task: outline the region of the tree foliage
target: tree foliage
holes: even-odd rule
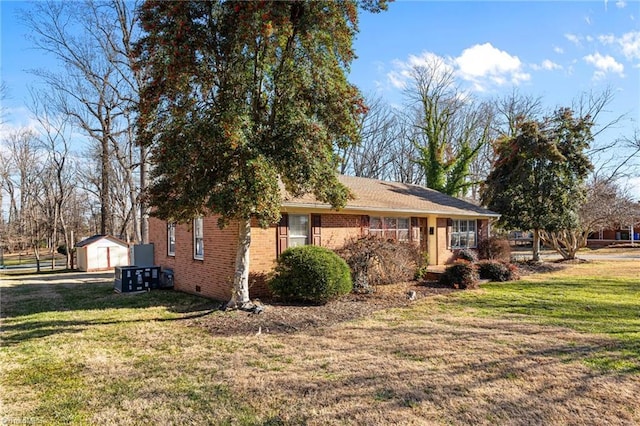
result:
[[[590,160],[585,153],[592,139],[591,132],[592,123],[588,117],[575,117],[570,109],[558,109],[552,116],[540,121],[526,120],[518,123],[514,136],[503,138],[497,145],[497,160],[483,187],[482,200],[487,207],[501,214],[501,224],[513,229],[534,230],[534,259],[538,260],[539,255],[537,251],[539,230],[556,231],[576,228],[579,224],[578,211],[585,198],[585,181],[592,167]]]
[[[300,2],[256,1],[181,2],[148,1],[142,6],[141,21],[146,34],[137,47],[140,64],[148,68],[149,78],[143,92],[140,112],[142,139],[152,146],[153,168],[150,196],[158,217],[184,221],[206,210],[221,215],[221,226],[233,219],[258,218],[263,226],[278,220],[281,197],[278,183],[279,178],[291,194],[313,192],[318,199],[342,207],[348,198],[348,190],[336,180],[337,159],[333,152],[333,144],[343,147],[356,142],[359,115],[366,111],[361,95],[346,79],[346,72],[354,56],[352,40],[357,28],[357,6],[355,1],[316,1]]]
[[[317,199],[338,207],[344,206],[350,193],[337,179],[338,158],[333,147],[344,148],[357,142],[359,118],[367,110],[358,89],[347,81],[346,74],[354,57],[352,41],[357,29],[357,1],[339,1],[174,1],[147,1],[142,5],[140,19],[145,34],[137,46],[138,63],[148,77],[141,94],[139,124],[140,140],[151,147],[153,167],[149,195],[157,217],[175,221],[187,221],[199,214],[214,213],[219,215],[219,225],[224,226],[234,219],[240,221],[238,247],[231,305],[248,304],[248,271],[251,217],[265,227],[279,219],[282,196],[280,181],[288,193],[295,196],[311,192]],[[365,2],[364,6],[375,11],[385,6],[383,0]]]

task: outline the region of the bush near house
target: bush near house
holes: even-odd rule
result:
[[[478,256],[477,252],[471,249],[462,249],[455,253],[455,259],[469,262],[473,263],[477,261],[478,261]]]
[[[510,261],[511,255],[511,248],[507,239],[495,236],[494,236],[481,240],[478,244],[477,250],[480,259],[487,260],[499,260],[507,262]]]
[[[478,270],[480,279],[487,279],[491,281],[496,281],[501,282],[517,280],[520,279],[517,266],[496,260],[482,260],[476,263]]]
[[[440,277],[439,284],[459,289],[472,289],[478,287],[479,279],[477,268],[474,264],[466,261],[457,261],[446,268],[444,272]]]
[[[350,270],[346,262],[331,250],[317,246],[301,246],[288,249],[279,257],[275,270],[275,276],[269,281],[269,287],[274,295],[288,301],[299,301],[320,304],[324,304],[351,291],[353,287]]]
[[[347,263],[351,269],[355,290],[359,292],[370,292],[373,285],[390,284],[407,281],[414,279],[418,270],[422,266],[425,259],[415,244],[388,239],[373,235],[368,235],[362,237],[349,239],[343,247],[336,251]]]

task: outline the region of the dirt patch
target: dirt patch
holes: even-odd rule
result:
[[[294,333],[327,326],[368,316],[374,312],[386,309],[409,306],[418,300],[437,295],[450,293],[457,290],[443,287],[434,282],[406,282],[397,284],[377,286],[375,293],[365,294],[350,294],[321,306],[286,304],[273,300],[265,300],[258,302],[265,309],[259,314],[242,311],[215,312],[209,315],[191,320],[192,325],[204,328],[214,335],[223,336],[260,334],[281,334]]]
[[[542,273],[549,273],[559,271],[566,269],[569,262],[542,262],[529,261],[525,262],[519,262],[515,263],[519,270],[520,275],[523,276]]]

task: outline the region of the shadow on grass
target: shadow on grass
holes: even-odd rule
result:
[[[27,340],[45,337],[59,333],[72,333],[81,332],[89,326],[152,321],[178,321],[206,316],[219,308],[220,303],[200,297],[165,289],[139,293],[115,293],[113,283],[113,273],[74,273],[39,276],[25,276],[15,280],[15,284],[2,286],[2,303],[0,307],[0,316],[2,320],[2,340],[4,345],[11,345]],[[107,310],[146,309],[161,307],[167,311],[151,317],[140,318],[134,313],[117,314],[117,319]]]

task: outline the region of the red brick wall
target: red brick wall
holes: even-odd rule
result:
[[[150,241],[154,243],[155,261],[160,267],[173,269],[175,289],[223,301],[230,299],[235,263],[238,225],[235,221],[221,231],[217,225],[217,217],[205,217],[204,222],[204,260],[193,259],[193,236],[190,224],[176,225],[176,243],[175,256],[168,256],[167,251],[167,223],[155,218],[150,218]],[[251,298],[262,297],[268,294],[266,278],[273,269],[276,258],[277,225],[273,225],[266,229],[261,229],[255,220],[252,224],[252,240],[250,252],[250,274],[249,281]],[[334,214],[321,214],[321,245],[333,249],[341,247],[349,238],[363,236],[368,230],[363,227],[362,215]],[[438,264],[449,263],[454,256],[448,248],[447,218],[438,218],[436,225],[437,257]],[[483,223],[480,227],[479,235],[488,232],[488,226]]]
[[[330,214],[321,214],[321,238],[322,246],[334,249],[342,247],[346,241],[353,237],[361,237],[366,231],[362,226],[362,215]]]
[[[487,219],[481,219],[477,221],[478,225],[478,242],[485,240],[489,238],[489,220]]]
[[[258,297],[262,297],[269,294],[266,283],[267,275],[271,272],[275,264],[276,256],[276,241],[277,225],[273,225],[266,229],[260,228],[254,219],[251,230],[252,238],[250,252],[250,263],[249,292],[251,298]]]
[[[204,252],[204,260],[197,260],[193,258],[193,236],[190,224],[180,224],[176,226],[176,241],[175,256],[168,256],[167,251],[167,227],[166,222],[154,218],[150,219],[150,241],[154,243],[154,249],[155,263],[164,269],[171,268],[174,272],[174,285],[177,290],[200,295],[219,300],[229,300],[231,293],[231,288],[234,272],[238,223],[232,223],[222,230],[217,227],[217,217],[206,217],[203,224]]]
[[[262,297],[269,294],[266,282],[268,274],[272,272],[277,256],[277,225],[273,225],[266,229],[261,229],[255,220],[252,224],[252,239],[250,255],[250,297]],[[321,245],[332,249],[341,247],[349,237],[362,235],[361,220],[361,215],[329,214],[321,214]]]

